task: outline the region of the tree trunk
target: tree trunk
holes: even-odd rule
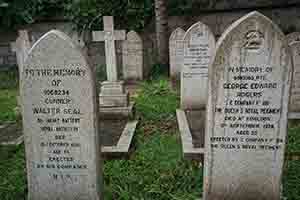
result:
[[[168,57],[169,59],[168,52],[168,24],[167,9],[166,0],[155,0],[155,5],[156,25],[156,36],[158,52],[158,60],[159,64],[168,64]]]

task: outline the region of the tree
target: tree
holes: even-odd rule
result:
[[[158,60],[159,64],[168,64],[168,22],[167,9],[166,0],[155,0],[155,6],[156,26],[156,36],[158,52]]]

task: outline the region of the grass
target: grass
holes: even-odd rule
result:
[[[202,192],[202,171],[197,162],[188,161],[184,161],[182,157],[179,135],[176,125],[175,109],[178,107],[179,99],[177,94],[171,90],[167,79],[162,78],[148,82],[142,83],[142,90],[136,98],[136,109],[138,117],[141,119],[138,127],[134,145],[135,149],[131,155],[129,160],[119,160],[105,161],[104,168],[105,196],[105,200],[193,200],[199,198]],[[0,200],[16,200],[23,199],[26,195],[26,181],[24,151],[24,145],[17,147],[12,147],[8,148],[0,147]],[[300,200],[300,161],[289,161],[283,177],[284,195],[290,200]],[[300,127],[294,122],[290,127],[288,149],[290,151],[300,151]],[[0,110],[5,101],[0,99]],[[14,107],[13,101],[9,101],[12,105]]]
[[[17,117],[16,114],[15,109],[17,105],[17,101],[16,97],[18,93],[17,84],[18,86],[17,76],[17,72],[15,71],[5,71],[0,73],[0,124],[6,121],[16,121]]]

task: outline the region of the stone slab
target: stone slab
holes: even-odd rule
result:
[[[0,125],[0,145],[6,146],[7,145],[15,145],[17,146],[23,143],[24,139],[21,125],[14,123],[5,123],[7,124]]]
[[[118,95],[125,94],[125,90],[124,83],[125,82],[121,81],[114,82],[105,81],[101,83],[101,93],[104,95]]]
[[[55,199],[74,200],[74,199],[83,200],[89,199],[98,200],[102,199],[102,176],[100,146],[98,138],[98,107],[96,89],[96,80],[93,71],[89,66],[79,47],[73,43],[69,37],[60,31],[52,30],[40,38],[33,46],[24,65],[23,78],[21,85],[21,91],[22,98],[24,142],[25,142],[28,185],[28,199],[33,200],[51,200]]]
[[[184,30],[179,27],[178,26],[172,33],[169,39],[169,53],[170,71],[170,75],[172,79],[179,79],[180,77],[180,73],[183,63],[183,40],[185,32]]]
[[[213,62],[209,71],[209,92],[207,109],[204,174],[204,190],[203,200],[210,200],[222,199],[231,200],[241,199],[246,200],[258,199],[271,200],[279,200],[281,196],[281,181],[287,131],[288,102],[292,71],[292,63],[288,45],[282,32],[270,19],[257,12],[252,12],[233,23],[223,34],[218,42]]]
[[[215,49],[215,39],[213,34],[209,27],[201,22],[198,22],[190,27],[186,33],[183,40],[184,51],[183,66],[181,72],[181,109],[201,109],[206,107],[207,97],[208,67]]]
[[[109,119],[118,119],[129,118],[133,118],[134,116],[134,102],[130,102],[129,106],[123,107],[100,107],[100,111],[99,116],[100,114],[100,118]]]
[[[195,147],[193,143],[193,139],[190,127],[187,119],[186,114],[184,110],[177,109],[176,112],[177,120],[179,128],[182,146],[183,153],[183,157],[186,159],[199,160],[203,160],[204,148]]]
[[[291,51],[293,63],[293,76],[292,80],[290,96],[289,105],[289,119],[294,116],[296,118],[295,113],[299,113],[300,115],[300,41],[296,41],[296,42],[289,43],[289,44]],[[290,114],[290,113],[294,113],[295,114]]]
[[[117,144],[113,146],[102,146],[102,150],[101,153],[105,156],[113,157],[118,156],[116,157],[127,155],[129,152],[132,141],[138,122],[139,121],[128,121],[119,139]]]
[[[127,35],[126,39],[123,43],[123,78],[125,81],[128,80],[142,80],[143,78],[143,45],[141,37],[135,31],[131,31],[127,33]]]
[[[100,94],[99,97],[99,102],[100,108],[105,107],[128,107],[129,97],[128,93],[124,93],[126,94],[114,95],[106,95]]]

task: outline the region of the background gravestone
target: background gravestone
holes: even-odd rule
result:
[[[214,200],[218,199],[235,200],[239,199],[248,200],[256,199],[273,200],[280,200],[281,179],[287,130],[287,123],[288,103],[292,69],[291,59],[285,37],[281,30],[266,17],[257,12],[252,12],[232,24],[223,34],[218,42],[213,63],[209,73],[209,97],[207,107],[208,111],[206,129],[204,183],[204,200]]]
[[[291,88],[290,99],[289,112],[300,112],[300,41],[297,42],[297,41],[290,44],[289,43],[291,50],[293,62],[293,78]]]
[[[15,52],[16,52],[17,61],[19,72],[19,78],[21,81],[21,75],[23,70],[23,66],[28,54],[31,47],[32,46],[30,41],[29,38],[27,30],[20,30],[18,31],[19,35],[16,41],[17,42],[13,42],[12,47],[12,51]]]
[[[183,39],[185,32],[183,29],[179,28],[176,28],[172,33],[169,39],[169,47],[170,73],[171,78],[175,78],[176,79],[180,77],[180,72],[182,67],[183,61]]]
[[[300,32],[295,32],[291,33],[287,35],[286,36],[287,41],[289,45],[294,42],[296,41],[300,41]]]
[[[123,43],[123,76],[124,80],[142,80],[143,78],[143,47],[142,40],[138,34],[134,31],[131,31],[127,33],[127,35],[126,39]]]
[[[181,109],[201,109],[206,107],[207,95],[207,88],[208,66],[215,48],[215,39],[211,31],[208,26],[200,22],[198,22],[190,27],[186,33],[184,37],[184,59],[183,67],[181,71]]]
[[[96,200],[100,200],[101,194],[101,172],[100,153],[98,135],[98,106],[96,98],[95,80],[94,73],[81,53],[79,47],[75,46],[70,38],[61,32],[57,31],[50,31],[42,37],[35,43],[30,52],[24,66],[22,86],[23,119],[24,137],[26,152],[27,170],[29,199],[34,200],[46,200],[58,199],[71,200],[75,199],[82,200],[91,199]]]

